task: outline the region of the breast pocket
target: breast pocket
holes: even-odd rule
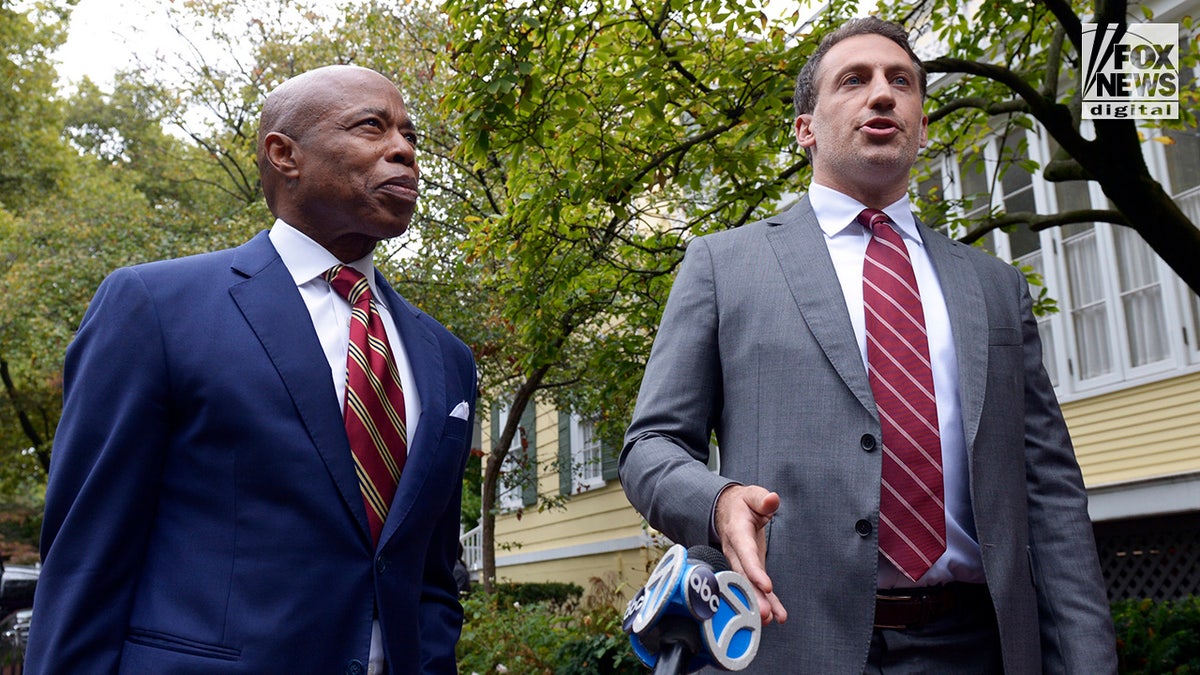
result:
[[[989,329],[989,346],[1018,346],[1022,344],[1020,331],[1016,328],[1012,327],[993,327]]]

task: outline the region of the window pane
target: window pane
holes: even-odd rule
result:
[[[1040,238],[1038,233],[1032,231],[1026,226],[1022,225],[1014,228],[1008,233],[1011,253],[1014,258],[1019,260],[1023,257],[1035,252],[1040,251]]]
[[[1032,175],[1022,166],[1018,162],[1028,159],[1028,153],[1022,142],[1024,132],[1016,132],[1005,140],[1001,165],[1003,170],[1001,182],[1006,199],[1010,196],[1031,188],[1032,182]],[[1008,210],[1015,210],[1010,205]]]
[[[1107,328],[1107,309],[1104,296],[1102,272],[1100,266],[1095,231],[1093,226],[1082,233],[1064,240],[1065,262],[1071,299],[1070,317],[1075,331],[1075,343],[1078,359],[1079,379],[1086,380],[1112,372],[1111,348]]]
[[[982,213],[986,213],[988,208],[988,181],[985,172],[985,163],[979,160],[978,156],[973,156],[965,160],[960,170],[962,193],[963,200],[971,203],[965,205],[969,215],[977,216]]]
[[[1017,162],[1027,159],[1028,155],[1021,142],[1024,133],[1017,132],[1006,139],[1003,151],[1001,186],[1003,190],[1003,206],[1006,213],[1036,213],[1037,209],[1033,191],[1031,174]],[[1008,233],[1011,257],[1017,259],[1039,249],[1039,236],[1024,225],[1012,227]]]
[[[1200,129],[1194,128],[1186,131],[1167,131],[1165,135],[1172,139],[1174,143],[1165,147],[1165,153],[1170,183],[1170,191],[1171,195],[1177,195],[1200,185]]]
[[[1190,299],[1191,315],[1191,329],[1189,337],[1193,350],[1200,350],[1200,296],[1193,291],[1188,290],[1188,294]]]
[[[502,510],[517,510],[523,507],[522,488],[521,442],[519,433],[514,435],[507,454],[501,466],[501,475],[497,487],[497,494],[499,506]],[[498,412],[501,430],[506,423],[511,410],[511,406],[506,406]],[[492,439],[494,443],[499,439]]]
[[[1169,350],[1166,332],[1166,323],[1161,284],[1158,277],[1157,258],[1147,244],[1133,231],[1122,227],[1113,230],[1117,254],[1119,284],[1129,346],[1130,364],[1136,366],[1156,362],[1167,358]]]
[[[572,455],[573,483],[576,493],[604,485],[601,449],[601,445],[593,424],[587,421],[580,421],[572,415]]]

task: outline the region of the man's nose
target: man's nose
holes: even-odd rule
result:
[[[878,108],[891,109],[895,104],[894,92],[886,76],[882,75],[878,75],[871,80],[868,91],[868,105],[872,108]]]
[[[391,134],[390,138],[391,146],[388,155],[390,161],[409,166],[415,164],[416,149],[415,145],[406,137],[413,132],[405,130],[394,130]]]

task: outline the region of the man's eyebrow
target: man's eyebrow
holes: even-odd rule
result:
[[[866,61],[854,61],[843,64],[835,70],[831,70],[828,74],[834,77],[841,77],[848,73],[857,72],[870,71],[875,69],[876,64]],[[890,73],[901,71],[915,76],[917,72],[915,68],[911,62],[899,62],[892,64],[883,64],[883,71]]]
[[[373,106],[364,106],[356,111],[356,116],[372,116],[384,119],[391,120],[395,117],[391,109],[385,107]],[[406,114],[402,119],[398,121],[397,125],[402,128],[415,130],[416,127],[411,117]]]

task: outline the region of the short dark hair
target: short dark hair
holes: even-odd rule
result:
[[[871,16],[851,19],[824,37],[797,77],[793,97],[795,116],[811,113],[815,108],[817,96],[817,85],[816,80],[819,68],[825,54],[839,42],[853,36],[874,34],[890,39],[902,48],[909,56],[917,70],[921,95],[925,98],[928,75],[923,65],[910,46],[907,32],[897,24]]]

